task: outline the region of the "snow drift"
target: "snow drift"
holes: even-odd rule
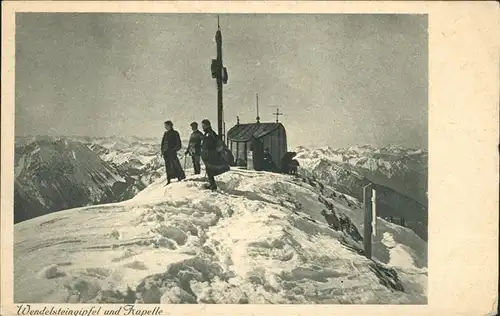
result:
[[[221,189],[217,192],[202,190],[202,177],[191,176],[185,181],[165,187],[160,179],[130,200],[118,203],[67,210],[31,219],[14,225],[15,299],[16,303],[226,303],[321,303],[325,304],[402,303],[425,303],[427,283],[427,244],[411,230],[379,220],[377,234],[374,238],[373,261],[363,257],[361,234],[363,213],[359,201],[313,180],[253,171],[233,170],[217,178]]]

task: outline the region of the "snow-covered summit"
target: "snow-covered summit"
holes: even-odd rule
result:
[[[426,243],[408,229],[379,220],[377,234],[374,238],[373,261],[363,257],[361,236],[363,212],[359,201],[311,179],[235,169],[217,178],[221,189],[217,192],[203,191],[201,177],[191,176],[185,181],[165,187],[162,178],[126,202],[67,210],[36,218],[14,225],[15,302],[61,303],[66,302],[97,303],[113,302],[178,303],[426,303],[427,271]]]

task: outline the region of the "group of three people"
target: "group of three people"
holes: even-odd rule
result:
[[[201,159],[204,163],[209,183],[204,187],[215,191],[217,187],[214,177],[229,170],[229,165],[220,153],[218,146],[218,137],[211,127],[211,123],[207,118],[202,121],[202,127],[203,133],[198,130],[198,123],[194,122],[190,124],[192,131],[187,149],[184,155],[191,155],[195,174],[201,174]],[[186,176],[177,155],[182,146],[180,135],[173,127],[172,121],[166,121],[164,124],[166,130],[164,133],[161,144],[161,151],[165,162],[167,185],[170,184],[172,179],[176,178],[180,181],[184,180]]]

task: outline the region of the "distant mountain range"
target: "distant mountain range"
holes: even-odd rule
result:
[[[98,155],[82,143],[65,138],[55,137],[38,137],[27,139],[17,139],[15,148],[14,221],[17,222],[41,215],[68,208],[124,200],[132,197],[146,186],[135,179],[129,174],[100,159]]]
[[[393,146],[378,148],[368,146],[358,146],[342,149],[334,149],[327,147],[311,149],[300,146],[296,148],[297,158],[301,165],[300,172],[305,175],[313,177],[333,187],[342,192],[362,200],[362,191],[364,186],[370,183],[376,184],[378,201],[377,215],[383,217],[393,216],[405,219],[405,225],[412,229],[423,239],[427,241],[427,227],[428,215],[427,211],[428,153],[422,150],[416,150]]]
[[[14,223],[60,210],[77,207],[128,200],[164,174],[164,162],[160,152],[160,139],[129,137],[88,137],[31,136],[27,137],[16,137],[15,148]],[[185,163],[186,168],[192,168],[189,156]],[[187,145],[187,141],[183,140],[183,145]],[[184,164],[184,158],[180,156],[181,160]],[[184,151],[178,152],[181,156]]]
[[[164,163],[160,153],[160,139],[142,139],[134,137],[62,137],[41,136],[37,137],[16,137],[14,198],[15,204],[15,223],[21,221],[56,211],[76,207],[121,201],[129,199],[158,179],[164,174]],[[404,217],[406,226],[412,229],[423,239],[427,240],[427,152],[393,146],[382,148],[377,148],[370,146],[361,146],[342,149],[334,149],[327,147],[311,149],[300,146],[295,149],[301,166],[300,172],[332,187],[341,192],[362,200],[362,187],[369,183],[377,183],[379,206],[378,215],[384,217],[389,216]],[[188,168],[192,168],[189,156],[185,161],[182,156],[184,149],[179,152],[181,161]],[[183,140],[183,146],[187,145],[187,141]]]

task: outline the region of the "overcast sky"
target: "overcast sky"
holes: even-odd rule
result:
[[[234,125],[239,115],[241,122],[255,122],[255,93],[259,93],[261,122],[276,120],[272,113],[278,108],[285,114],[279,118],[287,129],[289,145],[346,147],[351,145],[372,144],[378,146],[393,144],[416,148],[427,148],[428,56],[427,17],[423,15],[220,15],[223,40],[223,58],[229,73],[229,82],[224,87],[224,98],[226,129]],[[217,19],[215,14],[113,14],[21,13],[16,16],[16,135],[129,135],[162,137],[164,120],[171,119],[183,138],[188,136],[189,122],[209,118],[216,125],[216,87],[210,71],[210,60],[216,57],[215,35]]]

